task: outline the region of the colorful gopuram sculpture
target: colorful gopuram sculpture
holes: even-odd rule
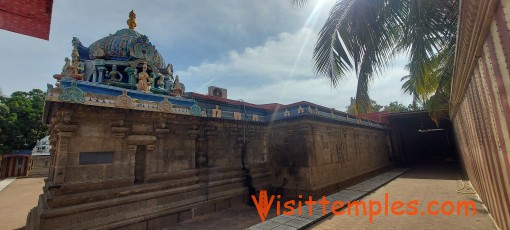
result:
[[[128,28],[119,30],[115,33],[98,40],[87,47],[82,44],[78,38],[73,38],[72,42],[73,48],[71,61],[67,58],[61,74],[54,75],[54,78],[58,80],[65,78],[110,85],[130,89],[135,89],[145,93],[153,93],[165,95],[174,95],[179,96],[184,93],[184,86],[182,83],[174,84],[173,65],[171,64],[166,65],[162,56],[149,41],[148,37],[135,31],[137,25],[136,20],[136,14],[132,10],[127,21]]]

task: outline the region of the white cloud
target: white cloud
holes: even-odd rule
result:
[[[149,36],[167,62],[173,63],[188,91],[206,92],[206,86],[213,85],[228,88],[230,97],[256,103],[291,103],[304,100],[343,110],[355,93],[356,80],[352,77],[344,82],[340,89],[332,89],[328,81],[316,77],[313,72],[312,53],[317,32],[320,28],[335,0],[311,0],[304,8],[298,9],[292,7],[288,1],[277,1],[267,0],[255,1],[225,0],[220,2],[214,1],[156,1],[149,3],[133,0],[120,2],[116,1],[55,1],[49,42],[22,35],[0,30],[0,51],[2,55],[0,62],[0,89],[5,96],[17,90],[27,91],[34,88],[44,89],[47,82],[54,83],[53,74],[60,72],[64,63],[63,59],[71,55],[71,40],[73,36],[79,37],[84,45],[89,45],[94,41],[125,27],[128,12],[133,8],[137,14],[138,31]],[[411,98],[400,94],[400,78],[407,72],[400,67],[387,70],[385,75],[376,79],[371,85],[371,96],[381,104],[387,104],[391,101],[398,100],[408,104]],[[395,66],[404,66],[398,60]]]
[[[206,93],[206,88],[211,85],[227,88],[230,99],[243,99],[244,101],[261,104],[266,103],[280,103],[287,104],[299,101],[307,101],[342,110],[350,103],[350,97],[355,97],[356,87],[356,79],[354,73],[347,77],[338,89],[333,89],[326,79],[317,77],[313,72],[312,53],[316,39],[316,33],[308,28],[304,28],[295,33],[281,33],[277,38],[269,38],[263,45],[245,48],[243,52],[231,51],[223,59],[212,62],[205,62],[198,66],[193,66],[184,71],[177,72],[187,87],[188,91],[195,91],[201,93]],[[388,104],[392,101],[398,101],[408,105],[411,101],[411,97],[402,94],[400,89],[401,85],[400,78],[408,73],[403,67],[404,57],[399,57],[395,62],[394,67],[389,68],[384,74],[378,77],[371,83],[370,94],[372,98],[380,104]]]
[[[71,38],[76,35],[86,47],[93,42],[118,30],[127,27],[126,20],[131,9],[137,12],[138,32],[146,34],[162,54],[166,61],[174,64],[175,70],[184,69],[191,65],[198,64],[207,59],[214,60],[229,50],[241,50],[245,47],[261,44],[270,36],[275,36],[283,31],[294,31],[301,26],[313,9],[316,2],[321,0],[312,0],[302,9],[293,8],[288,1],[277,1],[267,0],[255,1],[245,0],[199,1],[177,0],[171,1],[157,0],[149,2],[135,0],[119,1],[89,1],[68,0],[54,2],[50,38],[50,42],[6,31],[0,29],[0,52],[2,53],[0,61],[0,87],[3,93],[7,95],[18,90],[27,91],[34,88],[44,89],[47,82],[54,82],[51,76],[61,71],[64,58],[71,55]]]
[[[301,30],[297,34],[282,33],[276,38],[270,38],[261,46],[245,48],[242,52],[230,51],[223,60],[220,60],[215,63],[210,63],[206,62],[197,67],[190,67],[186,72],[180,73],[184,76],[215,76],[219,78],[245,78],[242,76],[253,76],[264,79],[268,78],[274,80],[280,79],[299,78],[310,74],[311,66],[311,62],[309,52],[298,58],[298,52],[303,44],[305,50],[313,50],[313,43],[303,43],[307,36],[315,37],[315,33],[306,28]]]

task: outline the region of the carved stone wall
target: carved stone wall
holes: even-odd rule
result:
[[[76,229],[109,228],[158,229],[203,214],[247,203],[251,187],[257,190],[271,188],[285,196],[292,197],[298,194],[321,194],[333,191],[343,184],[360,177],[389,166],[384,130],[315,120],[311,116],[270,123],[250,122],[145,111],[108,108],[68,103],[52,103],[50,110],[50,139],[52,158],[49,174],[37,207],[31,210],[27,222],[28,229]],[[282,188],[283,178],[287,181]]]
[[[47,177],[48,175],[49,168],[51,157],[49,156],[31,156],[32,165],[28,175],[28,177]]]
[[[281,122],[273,124],[269,137],[269,155],[271,159],[271,184],[275,192],[280,192],[282,196],[292,197],[328,194],[340,188],[391,166],[386,141],[386,136],[384,130],[327,123],[304,118],[288,122]]]
[[[27,224],[28,229],[78,229],[126,227],[132,225],[138,229],[141,225],[152,229],[185,220],[204,213],[219,210],[248,202],[248,191],[242,169],[241,150],[243,143],[247,144],[247,151],[244,161],[253,179],[253,184],[256,189],[268,188],[268,177],[267,152],[264,142],[265,128],[262,124],[215,120],[200,117],[88,106],[76,104],[61,103],[53,105],[50,129],[52,150],[52,160],[49,177],[44,187],[44,192],[37,207],[30,212]]]

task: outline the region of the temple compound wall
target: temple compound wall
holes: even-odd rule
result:
[[[391,166],[385,141],[386,129],[379,124],[350,117],[346,113],[307,102],[300,102],[288,105],[274,104],[259,105],[227,99],[225,89],[211,88],[209,95],[187,92],[178,75],[174,75],[172,65],[166,63],[146,36],[136,32],[136,14],[132,11],[127,22],[129,27],[101,39],[86,47],[77,38],[73,38],[72,59],[66,58],[62,72],[53,76],[57,81],[55,85],[48,84],[43,120],[49,125],[51,159],[48,176],[37,206],[31,210],[27,218],[27,229],[160,229],[197,216],[239,205],[245,205],[250,201],[249,196],[263,189],[291,198],[299,194],[326,194],[366,176]]]
[[[275,122],[271,128],[268,136],[269,140],[268,145],[270,155],[271,185],[275,191],[283,196],[296,198],[300,195],[306,198],[310,195],[317,196],[331,193],[353,182],[375,174],[392,166],[386,142],[386,132],[382,130],[345,124],[336,124],[312,117],[306,117],[290,121]]]
[[[27,176],[30,177],[47,177],[48,175],[49,167],[51,159],[51,157],[49,156],[36,156],[32,155],[31,158],[31,168]]]
[[[56,104],[50,127],[50,142],[53,147],[50,171],[39,206],[30,213],[28,225],[29,229],[51,229],[68,228],[72,229],[109,228],[119,227],[140,222],[152,229],[185,220],[203,213],[224,209],[234,205],[246,204],[248,197],[248,188],[245,184],[241,154],[243,131],[239,125],[231,121],[224,122],[208,121],[199,117],[95,107],[73,104]],[[264,143],[265,127],[259,124],[248,124],[246,137],[249,141],[244,160],[245,167],[249,168],[253,186],[258,189],[268,188],[268,179],[267,155]]]
[[[51,158],[50,153],[51,146],[49,144],[49,135],[36,142],[36,146],[35,146],[32,151],[30,169],[28,177],[47,177],[48,175]]]
[[[30,212],[27,225],[28,229],[73,229],[114,228],[155,229],[171,225],[193,217],[239,205],[246,205],[251,189],[255,191],[266,189],[286,197],[327,194],[360,178],[391,166],[385,141],[385,129],[358,124],[354,119],[351,123],[329,120],[312,113],[305,112],[299,116],[280,117],[271,123],[188,115],[92,106],[75,103],[53,102],[48,109],[52,158],[49,174],[37,207]],[[271,116],[260,116],[262,120]]]
[[[450,115],[452,119],[458,144],[465,170],[471,183],[497,224],[500,229],[510,229],[510,100],[510,1],[488,1],[462,0],[460,5],[459,24],[454,71],[452,79],[452,90]]]

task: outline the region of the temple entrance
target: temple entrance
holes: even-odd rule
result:
[[[135,159],[135,166],[134,171],[135,179],[134,184],[139,184],[144,183],[145,177],[146,156],[146,152],[147,146],[145,145],[138,145],[136,150]]]
[[[456,146],[453,128],[450,120],[446,119],[441,119],[437,125],[430,117],[428,111],[418,111],[414,112],[395,113],[388,116],[389,124],[392,135],[392,145],[394,153],[400,166],[405,167],[424,165],[431,165],[454,164],[459,163],[459,158]]]

